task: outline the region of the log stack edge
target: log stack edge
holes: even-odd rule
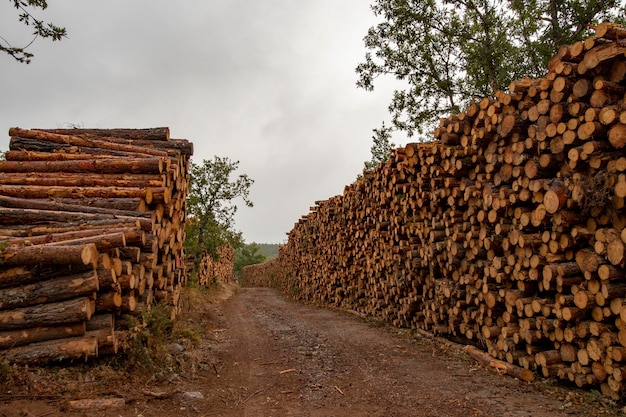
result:
[[[79,360],[116,353],[127,332],[122,315],[136,314],[158,301],[169,302],[172,319],[179,312],[181,288],[187,280],[184,250],[188,171],[193,145],[187,140],[171,139],[168,128],[138,129],[57,129],[51,130],[10,128],[10,147],[0,165],[0,358],[13,363],[43,363],[71,359]]]
[[[481,346],[493,357],[540,375],[571,381],[580,387],[599,387],[603,394],[619,400],[624,395],[626,378],[626,207],[626,57],[626,29],[605,22],[597,27],[595,36],[560,49],[542,79],[524,79],[511,83],[508,90],[470,105],[465,111],[442,120],[431,143],[414,143],[395,150],[391,158],[346,187],[343,194],[318,203],[294,225],[275,260],[244,268],[242,284],[275,286],[301,300],[310,300],[383,318],[397,326],[414,327]]]
[[[201,258],[197,272],[197,284],[204,287],[209,287],[218,283],[231,284],[235,283],[234,266],[234,249],[228,245],[217,248],[217,260],[207,252]],[[194,261],[188,260],[189,264]]]

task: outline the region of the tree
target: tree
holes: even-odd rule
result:
[[[217,260],[218,256],[217,249],[227,243],[235,249],[242,244],[242,236],[234,227],[234,216],[238,208],[234,201],[240,197],[246,206],[252,207],[253,203],[249,198],[249,190],[254,181],[245,174],[240,175],[235,179],[231,179],[231,175],[237,170],[240,161],[232,161],[228,158],[215,156],[213,160],[203,160],[201,166],[191,162],[190,173],[190,187],[187,202],[189,217],[188,225],[186,229],[187,235],[185,244],[186,252],[194,257],[197,265],[203,253],[208,253]]]
[[[27,45],[20,47],[13,47],[4,37],[0,36],[0,52],[6,53],[20,63],[31,63],[31,58],[35,55],[25,51],[38,37],[49,38],[53,41],[58,41],[67,35],[65,28],[57,26],[51,23],[47,23],[34,17],[29,10],[29,8],[38,8],[45,10],[48,6],[46,0],[10,0],[14,8],[18,10],[19,14],[19,21],[25,25],[32,28],[34,37]]]
[[[389,107],[393,129],[403,131],[409,136],[431,131],[438,118],[456,113],[467,106],[472,99],[492,96],[496,90],[506,88],[513,80],[528,76],[537,77],[543,75],[549,59],[561,45],[570,44],[586,36],[590,25],[601,20],[615,20],[624,13],[624,0],[376,0],[372,7],[373,13],[385,21],[370,29],[364,39],[366,49],[365,60],[355,68],[358,76],[357,87],[373,90],[375,80],[380,76],[390,75],[405,83],[406,89],[394,91]]]
[[[259,244],[255,243],[251,243],[242,246],[235,251],[234,258],[234,272],[237,277],[241,277],[241,275],[243,268],[248,265],[258,264],[263,262],[266,260],[266,256],[260,253],[258,253],[261,248]]]
[[[390,128],[386,127],[383,121],[382,127],[379,129],[374,128],[373,144],[371,148],[371,160],[364,163],[364,170],[370,170],[377,166],[379,162],[385,161],[390,157],[392,149],[396,146],[394,143],[390,141],[391,137],[391,133]]]

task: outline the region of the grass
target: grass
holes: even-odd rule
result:
[[[144,308],[137,317],[128,317],[132,327],[132,334],[122,354],[111,358],[111,366],[150,375],[151,379],[164,380],[177,376],[185,364],[178,354],[178,349],[182,348],[182,352],[186,352],[200,343],[200,329],[192,322],[178,319],[172,321],[171,314],[171,306],[166,303],[159,303],[148,309]]]

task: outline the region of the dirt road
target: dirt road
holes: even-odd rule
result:
[[[193,354],[198,360],[193,372],[186,375],[172,375],[171,382],[152,387],[150,380],[142,387],[122,387],[91,393],[103,397],[106,393],[126,397],[126,405],[121,409],[84,412],[70,412],[66,415],[115,416],[155,416],[178,415],[201,416],[292,416],[451,417],[490,416],[505,417],[618,415],[618,408],[587,398],[579,390],[569,394],[566,389],[543,383],[525,383],[506,376],[500,376],[478,365],[461,351],[459,346],[443,343],[361,319],[353,315],[290,302],[272,289],[241,289],[226,301],[203,306],[194,316],[203,329],[201,341]],[[27,415],[42,415],[60,405],[50,402],[35,407],[33,402],[22,400],[0,404],[0,416]],[[164,392],[175,390],[178,394],[159,399],[144,395],[145,391]],[[32,414],[16,413],[23,408]]]
[[[349,314],[292,303],[271,289],[242,289],[238,294],[214,310],[224,331],[219,333],[220,376],[213,389],[206,392],[214,416],[374,416],[378,417],[431,416],[499,416],[557,416],[588,415],[588,411],[579,411],[565,398],[562,390],[546,392],[549,388],[521,382],[509,377],[497,375],[477,365],[458,349],[426,338],[410,337],[409,332],[375,326]]]

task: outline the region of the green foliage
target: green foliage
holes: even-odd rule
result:
[[[8,361],[4,359],[0,360],[0,382],[5,383],[13,382],[12,381],[13,373],[13,369]]]
[[[5,241],[0,241],[0,254],[8,245],[9,244]],[[1,257],[0,260],[0,265],[2,265],[4,261]]]
[[[157,365],[163,358],[163,349],[165,334],[163,323],[167,323],[169,319],[168,309],[166,303],[160,303],[150,309],[144,308],[139,317],[131,316],[126,317],[130,324],[131,335],[123,350],[124,356],[119,356],[115,362],[119,362],[119,366],[141,369],[150,372],[157,370]],[[171,328],[171,320],[166,326]],[[152,329],[156,330],[153,335]],[[155,326],[155,322],[160,323]]]
[[[588,26],[603,20],[618,20],[625,8],[624,0],[504,0],[376,0],[372,7],[373,13],[384,21],[369,29],[364,39],[366,50],[365,60],[356,67],[358,77],[357,86],[372,91],[375,79],[382,75],[392,76],[406,84],[406,89],[395,91],[389,107],[393,129],[403,131],[410,136],[431,131],[439,117],[457,113],[476,97],[490,97],[497,89],[506,89],[511,81],[526,76],[537,77],[543,75],[548,61],[561,45],[570,44],[588,35]]]
[[[275,259],[278,255],[280,245],[278,244],[264,243],[258,243],[259,249],[259,253],[265,256],[266,260]]]
[[[235,230],[234,217],[238,207],[233,200],[241,198],[246,206],[252,207],[253,203],[249,198],[249,190],[254,181],[245,174],[238,175],[236,179],[230,179],[238,168],[239,162],[215,156],[213,160],[204,160],[201,165],[191,163],[190,174],[190,189],[187,201],[189,217],[185,247],[186,253],[192,255],[196,261],[196,265],[203,253],[209,253],[217,260],[218,256],[217,249],[226,244],[236,248],[242,245],[242,233]]]
[[[391,152],[395,145],[391,140],[391,129],[385,126],[384,121],[380,129],[373,129],[375,134],[372,138],[373,140],[373,144],[371,148],[371,160],[364,163],[364,170],[370,170],[377,166],[381,162],[386,161],[391,156]]]
[[[66,29],[55,25],[51,23],[47,23],[34,17],[28,9],[32,8],[44,10],[48,7],[46,0],[10,0],[14,8],[18,10],[19,16],[19,22],[33,29],[32,33],[34,37],[28,45],[21,47],[14,47],[4,38],[0,36],[0,52],[6,53],[18,62],[27,64],[31,62],[31,58],[35,55],[25,51],[38,37],[49,38],[53,41],[58,41],[66,36]]]
[[[264,262],[266,260],[266,256],[260,253],[256,253],[261,249],[259,245],[255,243],[251,243],[242,246],[235,251],[234,256],[234,270],[235,274],[239,279],[241,276],[242,270],[244,266],[256,264]]]

